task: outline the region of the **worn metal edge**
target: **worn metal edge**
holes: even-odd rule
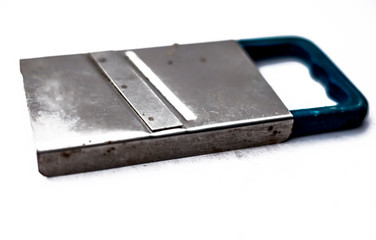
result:
[[[283,120],[243,126],[233,127],[208,131],[195,132],[142,139],[130,140],[118,142],[110,142],[100,145],[50,151],[45,152],[41,151],[37,152],[39,173],[47,177],[76,173],[92,171],[147,163],[178,158],[246,148],[283,142],[287,140],[292,132],[293,118]]]

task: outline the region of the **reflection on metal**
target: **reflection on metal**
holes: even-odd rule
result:
[[[138,69],[154,86],[175,108],[187,121],[195,120],[196,118],[195,114],[183,103],[175,95],[160,79],[143,61],[139,58],[135,52],[131,51],[126,51],[125,54],[130,60]]]

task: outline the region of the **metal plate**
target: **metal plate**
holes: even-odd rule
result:
[[[161,100],[148,86],[145,81],[136,71],[133,66],[129,63],[124,55],[119,52],[110,51],[108,52],[99,52],[90,54],[94,61],[122,95],[137,113],[139,116],[152,131],[167,129],[182,126],[182,124]]]
[[[107,168],[241,148],[285,141],[291,133],[293,121],[290,113],[261,75],[256,67],[236,42],[232,41],[218,42],[133,50],[128,63],[124,51],[85,54],[21,60],[21,66],[37,149],[39,168],[42,174],[49,176]],[[147,116],[168,116],[155,126],[142,117],[142,112],[148,112]],[[124,84],[132,86],[134,92],[127,92],[120,88]],[[100,57],[104,55],[109,62],[101,62]]]
[[[131,51],[126,51],[125,54],[134,65],[145,77],[162,95],[187,121],[191,121],[196,119],[196,115],[178,98],[176,96],[150,68],[139,58],[135,52]]]

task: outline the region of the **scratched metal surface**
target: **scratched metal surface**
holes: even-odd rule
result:
[[[144,136],[149,133],[147,127],[140,122],[135,114],[121,96],[117,93],[109,82],[97,68],[93,62],[88,59],[86,54],[43,58],[25,60],[21,60],[21,70],[24,77],[24,84],[36,146],[39,151],[56,149],[103,143],[107,141],[114,141],[126,138]]]
[[[293,121],[291,114],[261,75],[256,67],[235,41],[219,42],[173,46],[125,51],[93,53],[22,60],[21,67],[38,156],[39,171],[45,175],[50,176],[109,168],[242,148],[285,141],[291,133]],[[121,85],[127,84],[126,92]]]
[[[222,41],[216,42],[170,46],[136,50],[134,51],[172,91],[198,117],[194,121],[190,121],[183,124],[188,128],[205,128],[220,124],[229,125],[239,122],[259,122],[275,119],[287,118],[291,116],[288,110],[259,72],[257,68],[235,41]]]
[[[151,83],[145,71],[134,66],[135,70],[124,60],[125,70],[133,76],[138,69],[138,77],[128,80],[134,82],[147,83],[183,124],[172,131],[160,131],[153,134],[141,118],[115,88],[101,70],[87,54],[72,55],[22,60],[21,67],[37,150],[42,151],[61,149],[99,144],[111,141],[119,141],[154,136],[161,136],[173,133],[191,132],[235,125],[260,123],[273,120],[288,119],[292,116],[283,104],[235,41],[219,42],[173,46],[134,50],[141,60],[145,62],[156,75],[181,102],[197,116],[194,120],[187,121],[174,106],[174,102],[169,100],[159,88]],[[136,89],[127,89],[129,95],[138,101],[143,100],[138,96],[147,95],[154,92],[140,91]],[[124,51],[112,52],[125,59]],[[167,115],[160,111],[160,115]]]

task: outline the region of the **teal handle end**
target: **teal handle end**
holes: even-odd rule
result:
[[[314,44],[309,40],[299,37],[276,37],[272,38],[252,39],[239,40],[238,42],[252,59],[256,62],[266,60],[271,60],[283,58],[294,58],[303,62],[308,67],[313,78],[317,80],[323,84],[329,97],[336,101],[337,105],[333,106],[293,110],[291,112],[294,118],[293,130],[291,137],[295,137],[332,131],[354,128],[361,125],[368,111],[368,104],[366,99],[363,95],[326,55]]]

